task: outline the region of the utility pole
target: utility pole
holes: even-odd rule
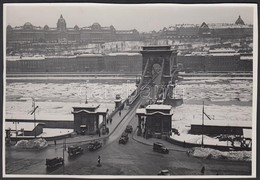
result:
[[[65,144],[65,140],[63,143],[63,175],[65,173],[65,169],[64,165],[65,163],[64,162],[64,158]]]
[[[202,138],[201,145],[203,148],[204,141],[203,137],[204,139],[204,100],[203,102],[202,115]]]
[[[36,126],[36,117],[35,112],[38,107],[37,105],[35,108],[35,100],[36,99],[32,98],[33,102],[33,109],[31,113],[31,115],[34,114],[34,131],[35,133],[34,134],[36,139],[36,128],[35,130]]]

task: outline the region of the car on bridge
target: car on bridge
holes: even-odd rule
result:
[[[59,165],[63,165],[64,163],[64,159],[61,157],[54,157],[56,158],[48,159],[47,157],[46,162],[47,169],[48,168],[53,168]]]
[[[131,125],[127,125],[125,131],[127,133],[132,133],[133,129],[133,127]]]
[[[69,146],[68,149],[68,153],[70,157],[73,156],[78,155],[83,153],[83,148],[79,146]]]
[[[167,154],[169,153],[169,151],[163,144],[159,142],[155,142],[153,145],[153,151],[162,153]]]
[[[124,132],[123,133],[120,138],[119,140],[119,144],[126,144],[128,141],[129,140],[128,133]]]
[[[95,140],[91,142],[90,141],[88,148],[90,151],[93,151],[98,149],[102,147],[102,142],[99,140]]]

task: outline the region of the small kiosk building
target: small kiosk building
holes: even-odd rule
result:
[[[145,108],[140,108],[136,110],[136,114],[138,115],[138,135],[142,135],[146,138],[153,137],[159,137],[168,136],[171,134],[172,120],[173,111],[172,106],[168,105],[156,104],[152,104],[154,105],[149,105]]]
[[[74,131],[78,133],[80,133],[84,132],[84,134],[96,134],[102,130],[103,132],[103,129],[106,129],[106,120],[108,109],[106,108],[100,108],[100,105],[94,104],[80,104],[79,106],[75,107],[73,107],[73,111],[72,113],[74,116]]]

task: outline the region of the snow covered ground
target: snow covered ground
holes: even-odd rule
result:
[[[203,101],[205,102],[204,111],[209,115],[212,120],[210,120],[205,117],[205,124],[209,121],[213,121],[215,120],[219,122],[223,121],[223,124],[227,124],[227,122],[234,125],[244,124],[248,126],[252,126],[252,80],[231,80],[225,81],[217,79],[210,83],[207,81],[192,81],[194,80],[180,82],[178,88],[182,94],[184,99],[184,103],[180,106],[175,108],[173,117],[172,126],[179,130],[180,136],[172,135],[172,138],[178,140],[197,144],[201,144],[202,135],[197,135],[189,134],[190,126],[191,122],[202,122],[202,107]],[[204,144],[217,145],[227,146],[231,146],[231,142],[224,141],[220,141],[215,137],[211,137],[204,135]],[[240,146],[240,142],[235,142],[235,146]]]
[[[25,140],[21,140],[16,143],[15,147],[19,149],[42,149],[48,146],[48,144],[46,140],[41,138],[39,139]]]
[[[48,137],[52,137],[65,135],[73,133],[74,130],[72,129],[64,129],[48,128],[43,128],[43,133],[38,136],[39,137],[45,138]]]
[[[38,135],[37,138],[45,138],[59,136],[67,135],[73,133],[74,130],[72,129],[66,129],[50,128],[43,128],[43,133]],[[16,136],[15,132],[12,132],[11,135],[11,137],[16,137]],[[31,136],[26,136],[27,138]],[[34,137],[33,135],[32,137]]]
[[[226,152],[215,150],[216,149],[205,148],[195,147],[197,148],[193,148],[189,153],[191,155],[197,157],[205,158],[210,159],[225,159],[234,160],[247,161],[251,161],[252,155],[251,151],[232,151]]]

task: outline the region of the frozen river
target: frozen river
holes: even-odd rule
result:
[[[87,97],[89,103],[97,103],[104,107],[108,108],[110,113],[114,108],[114,102],[116,94],[120,94],[123,99],[127,97],[136,87],[134,78],[113,79],[113,77],[104,79],[76,79],[55,80],[51,79],[47,80],[24,80],[20,79],[11,81],[7,79],[6,86],[6,102],[5,106],[6,118],[21,119],[33,119],[29,112],[32,110],[32,98],[36,98],[36,103],[39,107],[36,113],[36,119],[51,119],[72,120],[73,117],[71,113],[73,106],[80,103],[84,103]],[[207,80],[187,80],[179,83],[175,93],[181,94],[184,99],[184,104],[175,110],[174,120],[182,124],[186,121],[199,117],[201,112],[202,102],[204,100],[206,105],[205,110],[216,119],[221,120],[247,121],[251,123],[252,115],[252,80],[216,79]]]

